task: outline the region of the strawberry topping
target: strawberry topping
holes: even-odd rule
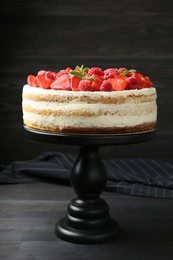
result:
[[[100,87],[100,91],[105,91],[109,92],[112,91],[112,85],[108,80],[104,80]]]
[[[63,74],[63,75],[57,78],[50,86],[52,89],[59,90],[71,90],[71,86],[70,79],[68,74]]]
[[[81,80],[78,85],[78,89],[81,91],[92,91],[92,81],[89,79],[83,79],[85,80]]]
[[[105,80],[109,78],[114,78],[114,76],[119,75],[119,74],[118,70],[113,68],[109,68],[109,69],[104,70],[104,76],[103,77]]]
[[[104,74],[103,70],[102,69],[97,67],[94,67],[89,69],[87,74],[90,76],[94,75],[103,76]]]
[[[112,85],[113,90],[116,91],[121,91],[125,89],[127,85],[126,76],[116,76],[113,78],[108,79],[108,80]]]
[[[82,66],[76,66],[73,71],[69,66],[65,69],[58,72],[47,71],[43,70],[38,71],[36,76],[31,74],[27,76],[27,81],[28,85],[35,87],[39,87],[41,88],[48,89],[74,91],[121,91],[126,90],[137,89],[150,88],[153,84],[149,77],[145,76],[133,69],[129,70],[123,67],[118,69],[116,68],[110,68],[103,70],[98,67],[94,67],[90,68]]]

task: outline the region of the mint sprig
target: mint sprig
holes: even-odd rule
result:
[[[89,69],[88,67],[84,67],[84,66],[83,64],[80,68],[80,66],[77,66],[76,65],[75,70],[70,71],[70,74],[75,76],[83,80],[86,79],[91,79],[96,80],[96,77],[92,75],[93,76],[86,75]]]
[[[84,65],[81,66],[81,67],[77,65],[75,69],[79,71],[82,75],[86,75],[87,71],[88,73],[89,68],[88,67],[84,67]]]
[[[124,76],[132,72],[136,72],[136,70],[135,69],[131,69],[129,70],[125,70],[118,75],[120,76]]]
[[[76,76],[81,79],[83,79],[84,76],[79,72],[75,71],[70,71],[70,74]]]

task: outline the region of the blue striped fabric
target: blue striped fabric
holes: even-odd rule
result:
[[[134,158],[136,159],[109,159],[103,161],[107,170],[107,174],[108,176],[105,188],[106,191],[136,196],[159,198],[173,198],[173,165],[169,163],[152,159]],[[76,159],[74,155],[55,152],[54,151],[45,153],[32,160],[14,162],[6,167],[0,167],[1,170],[0,175],[0,183],[12,184],[19,183],[29,183],[48,180],[51,181],[70,185],[70,173],[73,165]]]

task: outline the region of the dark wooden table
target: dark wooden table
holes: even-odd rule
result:
[[[36,184],[6,185],[0,187],[0,259],[5,260],[30,260],[34,259],[45,260],[86,260],[93,259],[100,260],[104,259],[131,260],[137,259],[144,260],[157,260],[159,259],[172,260],[173,252],[173,213],[172,200],[146,198],[122,195],[113,193],[104,192],[101,197],[107,201],[110,207],[110,211],[112,218],[116,219],[121,227],[120,235],[114,240],[108,243],[95,245],[80,245],[67,242],[61,240],[55,236],[54,231],[55,225],[58,220],[63,217],[66,212],[68,202],[75,196],[72,187],[48,183],[38,183]]]

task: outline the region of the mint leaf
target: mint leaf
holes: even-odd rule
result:
[[[83,69],[84,65],[83,65],[80,67],[77,65],[75,69],[79,70],[81,72]]]
[[[88,73],[89,68],[88,67],[84,67],[84,65],[81,65],[81,67],[77,65],[75,68],[75,70],[77,70],[81,73],[79,74],[86,75],[87,71]]]
[[[87,67],[86,66],[83,70],[85,74],[88,72],[89,68]]]
[[[94,75],[90,76],[86,76],[88,75],[84,76],[84,79],[91,79],[96,80],[96,77]]]
[[[96,80],[96,78],[93,74],[92,76],[86,75],[89,69],[88,67],[84,67],[84,65],[81,66],[81,67],[77,65],[75,68],[75,70],[71,71],[70,74],[75,76],[83,80],[85,79],[89,79]],[[78,71],[75,71],[76,70]]]
[[[83,79],[83,74],[82,76],[80,72],[72,71],[71,70],[70,74],[76,76],[81,79]]]
[[[132,72],[136,72],[136,70],[132,69],[130,70],[126,70],[119,74],[119,76],[124,76]]]

